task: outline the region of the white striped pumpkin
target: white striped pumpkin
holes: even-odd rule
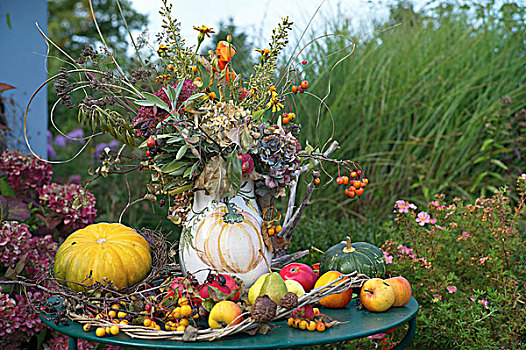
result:
[[[228,212],[226,205],[216,206],[215,210],[204,218],[199,225],[196,231],[194,239],[194,246],[199,257],[204,263],[217,270],[224,272],[238,274],[243,274],[252,271],[262,261],[262,257],[258,250],[263,248],[264,244],[261,234],[261,225],[256,218],[247,212],[240,211],[236,214],[243,215],[243,221],[235,223],[226,222],[224,217]]]

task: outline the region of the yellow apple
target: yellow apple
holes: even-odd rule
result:
[[[235,303],[227,300],[228,301],[221,301],[215,304],[210,312],[208,319],[209,327],[213,329],[219,329],[224,328],[237,318],[242,312],[241,308]],[[235,322],[230,325],[235,325],[241,322],[243,318],[238,318]]]
[[[383,312],[389,309],[393,304],[395,300],[395,294],[393,289],[387,282],[382,279],[376,278],[372,278],[364,283],[361,289],[360,298],[364,306],[369,310],[373,312]]]
[[[288,292],[291,292],[295,294],[299,297],[300,297],[305,294],[305,291],[302,285],[298,282],[294,280],[285,280],[285,284]]]
[[[408,280],[401,276],[390,278],[385,281],[393,288],[395,295],[395,299],[393,307],[398,307],[405,306],[409,302],[411,298],[412,292],[411,286]]]

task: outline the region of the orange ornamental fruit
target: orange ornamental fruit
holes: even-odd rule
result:
[[[352,297],[352,288],[350,288],[345,291],[341,293],[328,295],[318,301],[323,306],[329,308],[342,308],[346,306],[350,301]],[[338,278],[342,273],[335,271],[329,271],[319,277],[319,278],[316,282],[314,288],[322,287],[330,283]],[[343,279],[337,283],[343,282]]]

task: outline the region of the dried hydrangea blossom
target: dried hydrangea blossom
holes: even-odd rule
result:
[[[48,164],[32,155],[26,155],[14,150],[6,150],[0,158],[0,175],[4,174],[8,184],[18,195],[25,195],[29,194],[31,189],[34,189],[50,183],[52,176],[52,167]]]
[[[234,142],[236,138],[239,138],[239,132],[236,133],[237,128],[243,125],[248,125],[251,121],[251,116],[250,112],[237,105],[236,106],[232,100],[226,103],[222,102],[214,102],[210,101],[199,108],[207,112],[200,119],[200,127],[208,136],[224,148],[228,146]]]
[[[297,139],[287,130],[276,125],[267,126],[264,122],[260,128],[260,135],[257,141],[257,152],[262,163],[266,165],[269,169],[269,173],[265,179],[265,183],[268,188],[285,187],[291,180],[291,175],[298,167],[300,163],[300,159],[297,154],[301,150],[301,146]]]
[[[59,184],[53,183],[37,189],[38,199],[41,204],[51,211],[51,215],[55,216],[63,222],[63,224],[73,230],[85,227],[85,226],[94,222],[97,212],[95,206],[95,199],[92,193],[81,186],[77,184]]]
[[[20,259],[22,255],[26,254],[30,248],[31,233],[30,233],[27,225],[18,223],[14,221],[3,221],[0,225],[0,264],[6,267],[14,268],[16,264]]]

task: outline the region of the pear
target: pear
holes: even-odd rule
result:
[[[261,289],[269,273],[264,273],[266,274],[261,275],[256,281],[249,289],[248,296],[248,300],[251,305],[253,305],[255,301],[255,300],[260,294]]]
[[[267,273],[261,276],[254,284],[249,290],[248,297],[250,304],[254,304],[256,297],[266,295],[270,297],[270,299],[279,304],[279,300],[287,293],[287,286],[285,282],[281,276],[276,272],[272,273]]]
[[[295,294],[299,297],[300,297],[306,293],[302,285],[298,282],[294,280],[285,280],[285,283],[287,287],[288,292],[291,292]]]

